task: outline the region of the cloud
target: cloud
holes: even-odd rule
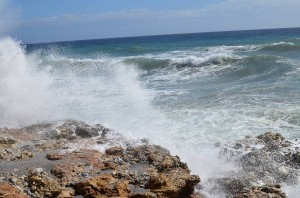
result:
[[[201,8],[169,10],[160,10],[140,9],[101,13],[94,15],[90,15],[66,14],[59,16],[46,17],[29,19],[22,22],[23,25],[20,34],[24,38],[31,41],[36,40],[42,41],[99,38],[145,35],[195,32],[218,31],[252,29],[274,28],[287,27],[300,27],[300,19],[300,0],[226,0],[226,1]]]
[[[300,0],[284,0],[286,1],[278,0],[227,0],[225,2],[211,5],[205,8],[199,9],[169,10],[162,10],[158,11],[145,9],[131,10],[103,13],[95,15],[87,15],[67,14],[59,16],[36,18],[22,22],[27,25],[44,24],[58,26],[62,24],[77,24],[91,22],[126,20],[159,20],[182,19],[187,19],[185,20],[196,18],[206,20],[210,20],[221,23],[224,21],[241,22],[243,19],[248,21],[243,21],[246,23],[252,19],[256,19],[259,17],[263,17],[258,25],[263,23],[268,23],[272,22],[272,24],[277,22],[279,26],[285,25],[284,23],[292,25],[299,25],[297,19],[288,22],[290,16],[300,16]],[[245,23],[240,25],[245,26]],[[281,17],[286,17],[286,21],[285,19]]]
[[[24,21],[24,23],[51,23],[55,24],[60,23],[77,23],[97,21],[119,20],[152,19],[157,19],[185,17],[190,17],[194,15],[196,11],[192,10],[170,10],[154,11],[147,9],[135,9],[137,10],[132,10],[113,12],[109,12],[96,15],[82,15],[70,14],[66,14],[59,16],[46,17],[38,18],[34,18],[27,21]],[[197,12],[199,11],[198,9]]]

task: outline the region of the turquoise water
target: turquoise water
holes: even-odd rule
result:
[[[0,102],[0,126],[20,126],[44,120],[53,120],[70,118],[77,119],[93,124],[99,123],[117,130],[129,138],[149,138],[152,143],[163,145],[188,163],[193,172],[201,175],[203,187],[209,188],[209,178],[224,175],[237,168],[233,165],[222,162],[216,157],[218,152],[212,145],[216,142],[226,143],[242,138],[246,135],[257,135],[267,131],[280,132],[289,139],[300,138],[300,28],[292,29],[263,30],[173,35],[79,41],[21,45],[10,39],[0,40],[0,67],[1,71]]]

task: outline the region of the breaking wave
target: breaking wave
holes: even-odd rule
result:
[[[0,40],[0,113],[0,126],[18,126],[31,123],[36,121],[40,121],[48,118],[49,114],[47,107],[47,105],[50,101],[50,94],[49,90],[51,83],[51,78],[44,72],[37,69],[36,63],[25,55],[25,52],[20,43],[10,38],[4,38]]]

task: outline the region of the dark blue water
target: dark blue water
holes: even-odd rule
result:
[[[279,40],[288,40],[292,38],[298,38],[300,34],[300,28],[295,28],[293,29],[285,29],[263,30],[239,31],[218,32],[202,33],[181,34],[171,35],[145,36],[139,37],[115,38],[109,39],[87,40],[52,43],[32,44],[27,44],[28,51],[39,49],[58,47],[59,48],[64,47],[65,51],[70,51],[70,53],[79,52],[86,56],[92,56],[99,53],[106,54],[113,56],[122,56],[141,55],[147,53],[151,53],[164,52],[172,50],[184,50],[195,47],[206,47],[222,45],[243,45],[266,44],[278,41]]]

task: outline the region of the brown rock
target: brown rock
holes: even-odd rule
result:
[[[55,180],[47,176],[47,174],[43,172],[37,171],[30,171],[28,176],[27,179],[31,192],[42,197],[54,197],[58,196],[61,192],[62,190],[59,183]]]
[[[76,195],[77,193],[86,197],[97,197],[101,195],[105,195],[109,197],[114,197],[112,196],[119,197],[128,197],[130,192],[128,184],[129,184],[129,182],[125,180],[118,180],[111,176],[111,175],[106,174],[104,175],[98,176],[83,182],[77,183],[75,186]]]
[[[46,158],[49,160],[59,160],[63,158],[65,156],[63,154],[55,153],[50,153],[48,154],[47,154]]]
[[[72,191],[70,190],[66,191],[68,190],[65,190],[61,192],[57,197],[58,198],[73,198],[74,197],[74,193],[72,189]]]
[[[7,198],[28,198],[30,197],[22,193],[10,184],[6,183],[0,183],[0,197]]]
[[[287,198],[286,194],[280,189],[280,185],[264,185],[266,186],[258,187],[254,187],[250,190],[251,189],[245,189],[237,195],[233,197],[235,198],[271,198],[269,197],[276,198]]]
[[[0,147],[8,147],[12,146],[12,145],[17,143],[17,140],[13,139],[15,138],[5,137],[0,137]]]
[[[122,155],[124,151],[125,150],[121,147],[111,147],[113,148],[106,149],[105,153],[109,155]]]

